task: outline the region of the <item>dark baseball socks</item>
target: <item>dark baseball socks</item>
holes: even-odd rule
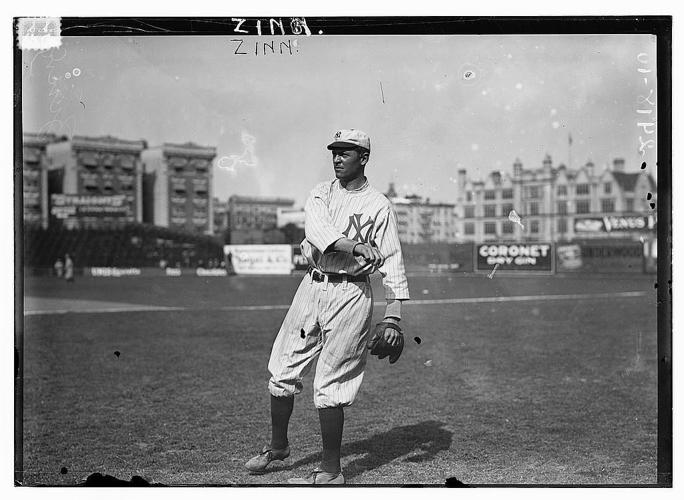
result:
[[[343,406],[329,408],[322,408],[318,410],[323,444],[323,458],[321,464],[321,469],[326,472],[333,473],[339,473],[341,470],[340,458],[341,454],[341,444],[343,431],[344,417]]]
[[[326,472],[337,473],[341,471],[340,459],[341,455],[341,444],[343,431],[344,417],[343,406],[329,408],[318,409],[323,445],[323,458],[321,464],[321,469]],[[271,413],[272,427],[271,448],[277,450],[285,449],[289,445],[287,434],[290,419],[293,409],[294,397],[278,397],[271,395]]]
[[[278,397],[271,395],[271,411],[272,429],[271,448],[278,450],[285,449],[288,445],[288,439],[287,435],[289,420],[293,410],[294,396],[286,397]]]

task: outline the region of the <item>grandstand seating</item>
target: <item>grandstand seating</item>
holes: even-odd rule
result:
[[[194,234],[146,224],[130,224],[120,228],[106,229],[69,229],[52,227],[47,229],[28,227],[24,228],[24,267],[29,268],[51,268],[58,258],[63,258],[66,253],[71,255],[77,267],[158,267],[161,259],[166,260],[172,267],[179,263],[184,267],[194,267],[201,261],[206,263],[210,259],[223,259],[222,240],[218,237]],[[158,240],[163,240],[163,244],[158,246]]]

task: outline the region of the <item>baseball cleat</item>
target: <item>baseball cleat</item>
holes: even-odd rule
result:
[[[260,454],[250,459],[245,465],[248,470],[255,473],[260,473],[264,472],[266,468],[271,461],[277,460],[281,461],[290,456],[290,450],[289,446],[281,450],[272,449],[269,445],[266,445]]]
[[[315,469],[308,477],[296,477],[288,480],[288,484],[315,485],[340,485],[345,484],[345,479],[341,472],[333,473],[323,471],[319,469]]]

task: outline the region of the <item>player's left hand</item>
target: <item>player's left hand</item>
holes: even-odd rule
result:
[[[399,342],[399,338],[401,334],[396,330],[392,328],[385,328],[384,335],[385,340],[389,345],[394,346],[398,345]]]
[[[376,325],[372,335],[367,344],[367,348],[371,350],[370,354],[378,356],[379,360],[389,356],[389,360],[390,364],[395,363],[399,358],[403,350],[404,344],[404,339],[400,327],[396,324],[388,322],[381,322]],[[391,330],[394,333],[387,333]],[[391,344],[388,338],[392,340]]]

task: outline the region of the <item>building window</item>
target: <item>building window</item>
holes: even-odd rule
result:
[[[632,198],[627,198],[626,201],[626,211],[634,211],[634,199]]]
[[[539,204],[536,202],[531,202],[529,205],[529,215],[539,215]]]
[[[557,203],[557,213],[560,215],[565,215],[568,213],[567,206],[567,202],[565,201],[560,201],[558,202]]]
[[[496,194],[495,190],[485,190],[484,195],[484,199],[487,200],[494,200],[496,196],[494,195]]]
[[[588,213],[590,212],[590,208],[589,201],[587,200],[579,200],[577,201],[576,202],[576,213],[581,214]]]
[[[487,234],[496,234],[496,223],[494,222],[485,222],[484,225],[484,233]]]
[[[613,199],[602,199],[601,202],[601,208],[602,212],[606,213],[607,212],[614,212],[615,210],[615,203]]]
[[[612,183],[608,182],[606,183],[604,183],[604,194],[611,194],[612,192]]]
[[[496,205],[484,205],[484,216],[487,217],[495,217],[496,215]]]
[[[576,187],[576,194],[579,195],[588,195],[589,193],[589,184],[583,183],[581,184],[577,184]]]
[[[102,165],[103,165],[105,169],[111,170],[113,168],[114,160],[114,156],[111,154],[103,154],[101,157]]]
[[[502,216],[508,216],[508,215],[513,209],[513,204],[511,203],[506,203],[502,205]]]
[[[539,232],[539,221],[537,220],[534,220],[530,221],[530,232],[533,234],[538,234]]]
[[[509,221],[505,221],[502,225],[502,233],[505,234],[513,234],[514,230],[514,228],[513,223]]]
[[[565,185],[558,185],[557,188],[557,195],[560,196],[566,196],[567,194],[567,186]]]
[[[464,231],[466,235],[474,235],[475,232],[474,223],[470,222],[464,224]]]
[[[513,197],[513,189],[509,188],[507,188],[502,190],[502,199],[512,199]]]
[[[561,218],[557,220],[557,231],[559,234],[563,234],[567,232],[567,219],[563,218]]]
[[[540,195],[539,186],[528,186],[525,188],[526,194],[526,198],[536,199],[540,197]]]
[[[468,202],[472,202],[472,193],[473,192],[469,191],[467,192],[466,193],[466,201]]]
[[[474,208],[476,208],[472,206],[468,206],[466,207],[465,208],[465,212],[464,217],[467,218],[472,218],[475,216],[474,213]]]

